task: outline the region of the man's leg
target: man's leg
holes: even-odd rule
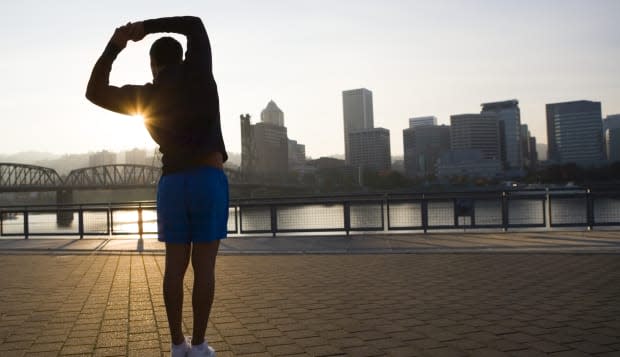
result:
[[[194,272],[194,280],[192,301],[193,309],[193,329],[192,344],[196,345],[203,344],[210,313],[214,297],[215,275],[215,263],[219,245],[219,240],[203,243],[194,243],[192,251],[192,264]]]
[[[166,243],[166,260],[163,287],[164,300],[166,308],[172,343],[176,345],[183,343],[184,339],[182,328],[183,287],[183,279],[189,262],[191,246],[190,244],[182,244]]]

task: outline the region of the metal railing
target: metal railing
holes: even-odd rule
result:
[[[462,229],[495,229],[505,231],[518,228],[535,228],[582,227],[589,229],[601,226],[620,226],[620,192],[599,192],[593,193],[588,190],[554,191],[513,191],[392,194],[379,195],[373,194],[341,196],[324,196],[236,200],[231,202],[229,210],[228,233],[241,235],[262,234],[338,232],[348,235],[352,232],[364,231],[369,232],[419,231]],[[156,203],[149,201],[106,204],[7,206],[0,207],[0,236],[17,236],[26,238],[40,236],[77,236],[81,238],[89,236],[157,235]]]

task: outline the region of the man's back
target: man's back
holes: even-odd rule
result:
[[[224,162],[228,158],[222,137],[219,110],[219,100],[217,88],[212,72],[212,64],[210,43],[205,29],[199,18],[185,16],[157,19],[144,21],[144,30],[145,34],[159,32],[177,32],[187,36],[187,50],[183,63],[168,64],[155,74],[153,83],[141,86],[127,85],[119,88],[107,85],[112,63],[122,48],[109,44],[93,70],[87,91],[87,97],[96,104],[110,110],[129,115],[141,114],[145,119],[145,125],[151,136],[161,147],[164,174],[175,172],[198,166],[203,163],[206,156],[211,153],[220,153]]]

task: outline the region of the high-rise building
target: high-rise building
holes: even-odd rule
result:
[[[250,175],[254,173],[254,168],[256,164],[256,156],[254,152],[254,142],[253,127],[250,122],[251,115],[246,114],[240,116],[241,136],[241,165],[240,169],[242,173],[246,175]]]
[[[524,167],[528,168],[532,168],[536,167],[538,163],[538,159],[536,145],[536,138],[532,136],[527,124],[521,124],[521,138],[522,158],[522,162]]]
[[[620,128],[620,114],[616,114],[612,115],[608,115],[604,120],[603,123],[603,129],[604,131],[608,129],[615,129]]]
[[[146,150],[142,149],[134,148],[133,150],[127,151],[125,153],[125,164],[144,165],[148,164],[147,163],[147,154]]]
[[[347,164],[351,164],[351,154],[349,136],[350,133],[366,129],[370,129],[374,127],[373,105],[372,94],[370,90],[363,88],[359,89],[343,91],[343,108],[344,130],[345,152],[345,160]]]
[[[607,158],[611,163],[620,161],[620,114],[616,114],[614,115],[608,115],[603,123],[603,127],[605,135],[605,145],[607,152]]]
[[[436,126],[437,124],[437,118],[434,116],[426,116],[424,117],[418,117],[410,118],[409,121],[409,128],[414,128],[422,126],[430,126],[428,125]]]
[[[557,163],[575,163],[582,166],[593,166],[602,164],[605,159],[605,154],[602,125],[601,102],[583,101],[578,101],[550,104],[546,105],[548,140],[548,159]]]
[[[288,148],[287,127],[261,122],[253,125],[253,136],[254,142],[253,153],[255,157],[253,172],[259,175],[272,176],[278,176],[287,174],[288,170]]]
[[[105,150],[94,154],[89,155],[89,167],[108,165],[115,165],[117,162],[117,156],[115,153],[106,151]]]
[[[282,111],[272,99],[268,104],[266,108],[261,112],[261,122],[271,124],[282,127],[284,126],[284,114]]]
[[[485,103],[482,104],[482,114],[495,114],[499,120],[500,130],[500,136],[501,158],[507,168],[512,169],[521,169],[522,167],[521,126],[520,111],[517,99],[499,102]]]
[[[288,139],[288,166],[290,171],[295,171],[299,172],[303,170],[306,160],[305,145],[299,144],[296,140],[292,140]]]
[[[461,149],[457,150],[450,150],[442,154],[438,160],[437,169],[437,176],[444,178],[458,176],[465,176],[475,178],[483,177],[484,178],[493,178],[498,176],[502,170],[502,164],[500,160],[495,158],[491,159],[485,157],[481,150],[477,149]]]
[[[403,130],[404,162],[405,172],[407,176],[411,177],[432,175],[436,175],[436,165],[437,161],[442,154],[450,149],[450,127],[445,125],[438,126],[434,125],[413,126]]]
[[[536,137],[533,136],[529,138],[528,147],[529,145],[529,150],[530,168],[536,168],[538,165],[538,160],[539,162],[538,155],[538,151],[537,146]]]
[[[486,113],[484,114],[469,114],[455,115],[451,116],[450,136],[451,144],[451,149],[455,151],[469,149],[476,149],[480,150],[483,158],[501,160],[500,147],[500,130],[499,121],[496,115]]]
[[[391,166],[390,134],[388,129],[383,128],[373,128],[354,131],[349,134],[350,150],[350,165],[354,167],[360,167],[363,169],[367,169],[379,171],[389,170]]]
[[[261,112],[261,122],[252,125],[250,122],[250,115],[241,115],[242,155],[241,170],[243,174],[273,177],[285,177],[288,172],[289,154],[289,142],[287,134],[287,128],[283,126],[283,114],[274,102],[270,101],[266,109]]]

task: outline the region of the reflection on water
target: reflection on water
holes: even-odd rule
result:
[[[73,212],[69,224],[58,223],[57,212],[29,212],[28,217],[28,230],[30,234],[60,234],[75,235],[79,234],[79,220],[77,212]],[[139,234],[138,214],[138,210],[118,210],[111,213],[112,232],[116,234]],[[99,234],[103,235],[108,234],[108,212],[103,211],[84,212],[83,218],[84,230],[85,234]],[[2,234],[7,235],[7,234],[20,235],[24,234],[24,217],[23,213],[17,213],[10,219],[3,219],[2,224]],[[143,223],[143,232],[146,234],[153,234],[157,233],[157,217],[156,210],[152,209],[145,209],[142,211]],[[62,212],[63,220],[67,221],[67,212]]]
[[[368,230],[379,230],[383,228],[385,211],[391,228],[404,228],[413,229],[422,227],[422,208],[420,202],[394,202],[382,211],[380,201],[369,203],[351,203],[349,207],[349,221],[351,229]],[[343,204],[309,204],[307,205],[285,205],[277,207],[275,220],[278,230],[344,230],[345,220],[345,208]],[[105,235],[110,234],[108,227],[112,228],[112,234],[139,234],[138,211],[127,209],[113,209],[111,216],[106,209],[94,210],[83,212],[83,227],[85,234],[94,234]],[[28,216],[28,229],[30,234],[49,235],[79,235],[78,212],[64,212],[61,220],[68,224],[58,224],[57,212],[49,212],[30,212]],[[509,225],[544,225],[544,208],[542,199],[516,199],[509,201],[508,211]],[[587,220],[585,198],[552,198],[550,210],[553,223],[585,224]],[[502,225],[501,201],[491,199],[483,199],[474,201],[472,210],[458,218],[459,227],[472,224],[472,217],[476,225]],[[238,212],[242,232],[269,232],[271,228],[271,207],[256,206],[254,207],[242,207]],[[428,226],[453,226],[455,210],[451,200],[428,202]],[[620,199],[602,198],[594,200],[593,209],[595,222],[601,224],[620,222]],[[20,212],[9,214],[2,214],[2,235],[24,235],[24,215]],[[157,213],[153,207],[142,211],[144,234],[157,234]],[[228,232],[237,232],[237,220],[235,207],[229,209]]]

